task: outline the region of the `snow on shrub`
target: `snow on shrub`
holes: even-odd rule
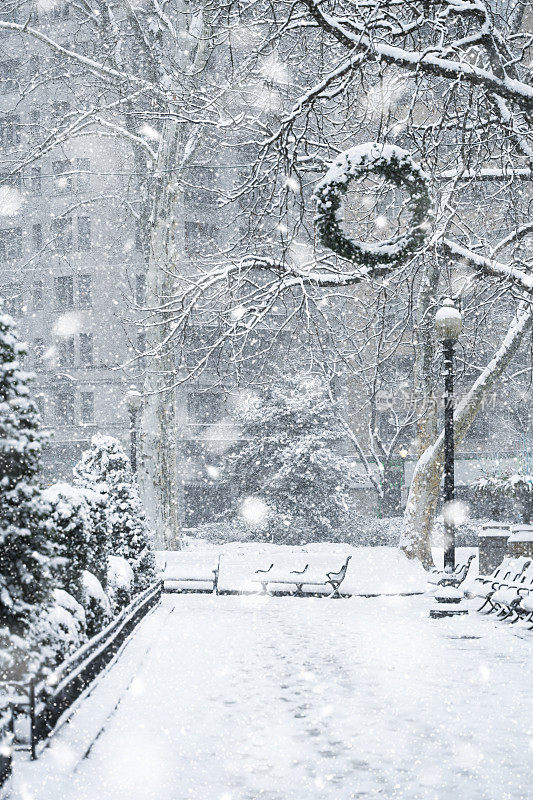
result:
[[[50,601],[53,571],[57,555],[53,542],[48,541],[43,524],[43,509],[39,500],[40,492],[36,479],[40,466],[42,438],[38,411],[29,394],[30,375],[21,369],[20,360],[25,353],[25,347],[19,342],[13,320],[8,316],[0,313],[0,679],[22,680],[30,670],[35,668],[40,657],[37,643],[38,623]]]
[[[86,568],[95,575],[105,589],[107,582],[108,558],[111,551],[111,542],[107,517],[106,494],[86,488],[79,488],[88,503],[90,522],[90,529]]]
[[[118,556],[110,556],[108,565],[107,584],[108,587],[107,592],[113,610],[116,614],[131,601],[134,585],[134,575],[132,567],[125,558]]]
[[[42,501],[46,509],[46,527],[50,541],[53,541],[60,550],[64,559],[58,571],[58,585],[80,601],[82,596],[81,576],[90,559],[91,517],[89,506],[84,491],[65,483],[56,483],[42,492]]]
[[[533,475],[526,473],[515,473],[509,471],[494,475],[486,475],[479,478],[473,485],[475,493],[489,502],[492,515],[497,518],[507,518],[511,515],[521,522],[528,523],[533,519]]]
[[[54,603],[48,611],[45,623],[48,628],[48,642],[54,654],[55,663],[59,663],[67,657],[83,644],[86,638],[86,617],[84,609],[71,594],[61,589],[54,589],[53,594]]]
[[[83,570],[81,575],[82,597],[82,603],[85,610],[87,635],[90,638],[100,631],[111,620],[111,608],[109,600],[100,582],[96,576],[87,570]]]
[[[106,500],[106,512],[112,553],[117,556],[122,556],[131,564],[135,578],[135,591],[142,590],[155,579],[155,562],[150,533],[137,486],[128,457],[122,445],[116,438],[97,434],[92,439],[90,449],[84,452],[82,458],[74,469],[75,481],[78,486],[90,489],[105,496]]]

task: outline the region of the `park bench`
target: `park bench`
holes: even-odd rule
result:
[[[329,597],[334,598],[340,598],[340,586],[345,577],[351,556],[348,556],[345,562],[338,571],[325,572],[323,569],[311,568],[307,563],[302,570],[283,571],[275,568],[273,562],[267,570],[256,570],[252,582],[261,583],[262,592],[266,594],[269,585],[288,585],[296,587],[292,593],[295,596],[302,596],[309,592],[304,592],[304,587],[326,588],[331,587],[332,591]]]
[[[475,579],[474,585],[473,596],[481,598],[484,601],[477,611],[482,611],[488,603],[489,607],[489,613],[497,608],[492,602],[492,595],[501,587],[512,583],[520,579],[523,572],[532,560],[523,556],[519,557],[506,557],[499,566],[494,570],[492,574],[485,576],[482,575]]]
[[[465,563],[456,565],[455,569],[450,573],[434,568],[429,574],[427,579],[429,584],[436,585],[447,585],[457,587],[466,579],[471,564],[475,558],[475,554],[471,554]]]
[[[160,576],[164,583],[164,591],[193,592],[211,592],[218,593],[218,580],[220,568],[220,557],[219,555],[217,565],[214,569],[212,564],[198,563],[186,563],[167,566],[166,561],[163,565]]]
[[[528,593],[522,596],[515,609],[520,619],[530,624],[529,630],[533,630],[533,589],[530,589]]]
[[[497,590],[491,596],[490,601],[493,607],[497,610],[500,617],[505,619],[515,616],[514,622],[518,621],[521,617],[518,608],[522,600],[531,595],[533,591],[533,566],[530,562],[524,569],[520,576],[516,577],[512,582],[501,584]]]

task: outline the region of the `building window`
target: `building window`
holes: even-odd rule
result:
[[[43,283],[40,279],[34,282],[32,292],[32,302],[33,310],[41,310],[43,307]]]
[[[73,335],[60,340],[57,348],[58,356],[58,366],[61,368],[67,368],[75,366],[75,344]]]
[[[70,103],[67,101],[55,101],[52,106],[52,115],[56,124],[61,124],[65,119],[70,110]]]
[[[32,168],[30,172],[30,180],[31,190],[33,194],[41,194],[42,189],[41,168],[37,166]]]
[[[0,92],[3,94],[16,90],[18,85],[17,80],[20,68],[20,61],[17,59],[11,59],[0,63]]]
[[[20,258],[22,255],[22,229],[18,227],[0,230],[0,262]]]
[[[23,296],[22,285],[18,283],[13,283],[6,286],[4,297],[5,298],[4,307],[5,312],[14,317],[18,317],[22,315],[23,311]]]
[[[55,182],[55,189],[57,193],[63,193],[72,191],[73,179],[70,161],[68,160],[61,160],[59,161],[54,161],[52,166]]]
[[[75,424],[75,395],[74,388],[70,385],[62,385],[56,391],[56,420],[58,424],[69,425]]]
[[[28,73],[31,79],[36,76],[39,75],[40,59],[41,58],[37,55],[34,54],[29,57],[28,62]]]
[[[38,394],[40,395],[35,396],[35,403],[39,412],[40,418],[41,416],[41,421],[44,421],[45,413],[45,398],[42,394]]]
[[[219,393],[209,392],[193,392],[188,395],[188,405],[189,419],[195,423],[204,425],[213,424],[219,421],[223,417],[224,396]]]
[[[60,310],[65,310],[73,308],[74,304],[74,280],[72,276],[63,276],[55,278],[55,286],[56,308]]]
[[[197,167],[190,170],[188,180],[184,188],[184,201],[188,204],[195,206],[202,205],[213,205],[218,174],[216,168],[206,167]]]
[[[140,370],[144,370],[146,367],[146,357],[145,355],[147,347],[147,342],[146,333],[144,330],[137,333],[137,352],[138,358],[137,363]]]
[[[144,240],[143,229],[140,220],[136,220],[135,225],[135,249],[138,251],[143,252],[144,248],[143,246]]]
[[[78,217],[77,225],[78,223],[78,251],[89,251],[91,248],[91,222],[89,217]]]
[[[84,191],[89,188],[90,180],[90,160],[87,158],[77,158],[76,161],[77,178],[76,183],[78,191]]]
[[[42,223],[34,223],[32,227],[32,243],[34,252],[40,252],[43,246],[42,227]]]
[[[41,337],[34,339],[33,353],[34,367],[36,369],[42,369],[44,362],[44,339]]]
[[[20,119],[18,114],[9,114],[0,119],[0,143],[5,147],[10,147],[20,144]]]
[[[90,424],[94,422],[94,392],[90,391],[81,391],[81,420],[82,424]]]
[[[136,303],[141,306],[145,305],[146,299],[146,276],[143,274],[137,274],[136,277],[135,295]]]
[[[84,367],[92,367],[94,363],[93,352],[93,333],[81,333],[79,338],[80,350],[80,364]]]
[[[62,217],[52,221],[52,234],[55,240],[55,250],[59,253],[66,253],[72,249],[72,218],[68,217]]]
[[[200,255],[204,249],[209,249],[212,245],[215,235],[215,230],[214,226],[203,222],[185,221],[185,249],[188,255]]]
[[[4,174],[0,176],[0,188],[13,189],[22,190],[22,177],[21,173],[14,174]]]
[[[64,0],[60,0],[52,6],[52,19],[58,20],[63,19],[68,19],[69,15],[70,8],[69,3]]]
[[[92,276],[89,274],[83,274],[78,276],[78,304],[80,308],[88,309],[92,307]]]

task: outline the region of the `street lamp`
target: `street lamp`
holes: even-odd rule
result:
[[[130,387],[126,393],[126,402],[130,417],[130,439],[131,455],[130,457],[132,470],[134,474],[137,472],[137,416],[142,403],[142,394],[133,387]]]
[[[433,618],[467,613],[467,609],[458,605],[464,595],[455,587],[455,548],[454,487],[454,348],[462,329],[462,319],[460,311],[455,307],[453,300],[446,298],[435,316],[435,327],[437,338],[442,342],[444,366],[444,493],[443,497],[444,539],[444,576],[435,596],[437,603],[430,613]]]
[[[449,504],[454,501],[454,415],[454,347],[462,328],[462,320],[461,315],[451,299],[445,299],[435,317],[435,326],[437,337],[442,343],[444,362],[444,380],[445,384],[444,397],[444,521],[445,528],[444,571],[451,574],[455,568],[455,526],[452,514],[446,513],[450,508]]]

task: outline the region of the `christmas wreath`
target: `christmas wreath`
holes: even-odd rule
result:
[[[317,205],[315,221],[318,234],[321,243],[342,257],[355,263],[372,268],[381,265],[399,265],[409,259],[415,251],[419,249],[429,232],[432,215],[432,206],[429,190],[429,177],[404,149],[373,142],[355,146],[344,152],[333,162],[325,176],[315,188],[314,195]],[[409,216],[408,229],[403,233],[390,239],[374,243],[354,241],[341,228],[344,197],[352,181],[370,174],[381,176],[395,186],[407,192],[406,206]]]

